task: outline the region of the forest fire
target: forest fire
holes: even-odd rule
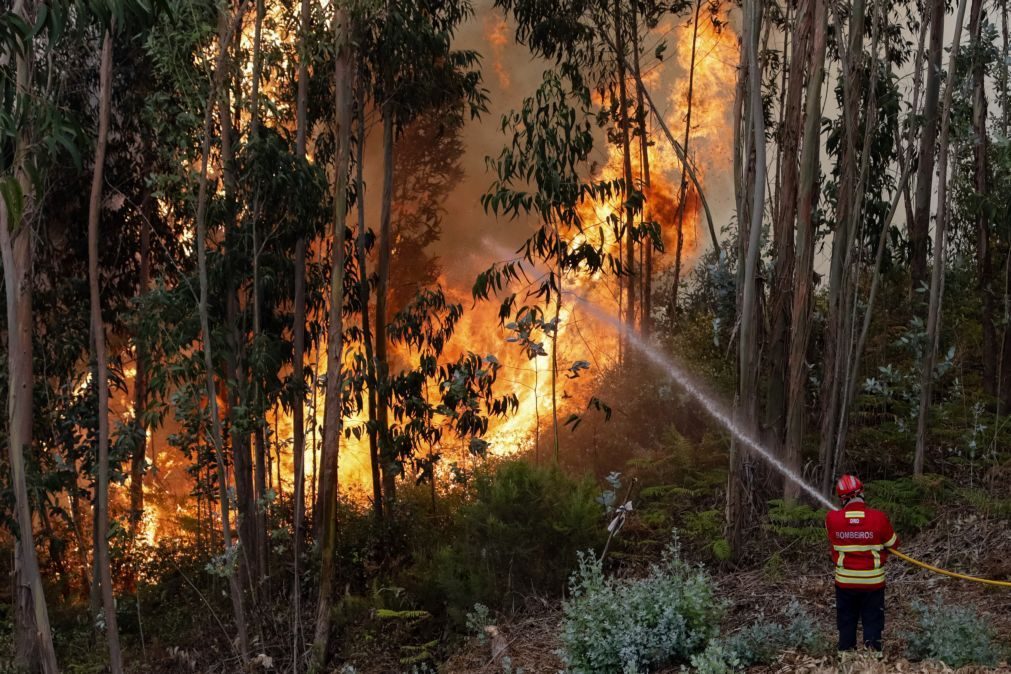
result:
[[[949,592],[919,574],[996,587],[1011,586],[999,561],[1011,558],[1005,474],[1011,466],[1011,325],[999,315],[1011,302],[1011,244],[999,226],[1011,193],[1009,27],[994,28],[983,0],[931,1],[894,16],[881,6],[840,13],[823,0],[771,9],[762,3],[508,0],[241,0],[72,4],[16,0],[0,20],[0,279],[7,309],[0,317],[0,447],[7,591],[0,594],[0,671],[231,672],[724,671],[826,660],[825,591],[835,584],[840,651],[856,643],[855,614],[882,607],[889,558],[914,564],[887,602],[914,631],[904,641],[911,657],[993,666],[1003,655],[987,623],[1006,627],[996,604],[942,611]],[[975,634],[969,653],[935,653],[939,632]],[[958,549],[959,572],[917,560],[941,558]],[[865,646],[893,653],[865,623]],[[834,553],[810,555],[815,539]],[[773,608],[756,617],[756,598]]]
[[[643,80],[657,98],[666,90],[670,110],[664,120],[675,135],[683,135],[690,94],[692,115],[688,150],[699,178],[725,170],[730,149],[726,130],[729,126],[736,69],[737,40],[731,28],[702,13],[695,42],[696,60],[690,93],[688,73],[692,58],[694,22],[671,22],[658,30],[674,47],[673,58],[656,62],[643,71]],[[486,438],[490,453],[500,457],[528,451],[537,460],[546,460],[552,448],[551,339],[544,339],[545,355],[531,358],[508,340],[509,331],[498,326],[497,301],[473,302],[469,285],[455,283],[443,274],[437,281],[450,301],[464,306],[464,313],[445,355],[454,359],[468,351],[495,358],[501,365],[496,389],[501,393],[515,395],[519,405],[512,415],[491,418]],[[686,270],[700,249],[698,229],[700,213],[697,192],[690,183],[685,185],[683,213],[680,206],[682,161],[667,142],[652,142],[648,147],[651,184],[645,190],[648,216],[661,224],[665,252],[654,257],[654,277],[669,276],[677,249],[677,228],[683,231],[682,262]],[[581,414],[597,385],[597,376],[618,362],[619,341],[615,333],[590,314],[567,302],[563,306],[557,341],[559,369],[564,370],[577,360],[590,362],[590,370],[577,377],[560,375],[558,393],[559,425],[571,414]],[[162,432],[156,446],[158,472],[147,479],[144,492],[149,506],[143,525],[144,539],[153,544],[160,536],[181,534],[181,522],[194,516],[186,513],[174,493],[188,490],[185,466]],[[371,471],[367,433],[362,432],[368,419],[365,410],[346,420],[339,461],[340,489],[347,497],[364,501],[370,497]],[[273,491],[290,494],[293,472],[291,413],[277,407],[268,414],[269,435],[276,452],[270,480]],[[323,416],[323,390],[317,387],[305,401],[307,499],[315,494],[320,470]],[[514,45],[509,42],[510,25],[502,15],[490,9],[480,20],[502,95],[514,86],[505,64]],[[599,306],[612,307],[620,303],[620,281],[607,277],[581,279],[573,277],[565,283]],[[600,236],[607,247],[617,248],[613,228],[604,225],[621,206],[618,198],[607,204],[586,204],[582,214],[589,236]],[[448,432],[433,450],[443,457],[435,475],[445,488],[451,464],[466,467],[471,460],[467,444]],[[607,157],[593,177],[598,180],[613,180],[622,177],[622,149],[614,143],[606,145]],[[320,372],[326,371],[325,342],[318,353],[307,354],[307,365]],[[511,255],[507,247],[490,241],[485,262]],[[415,363],[417,355],[394,346],[391,363]],[[641,182],[643,164],[641,151],[632,152],[634,179]],[[483,162],[469,158],[464,173],[483,174]],[[444,237],[453,237],[453,228],[460,226],[447,217],[443,219]],[[458,191],[445,195],[451,202],[478,197]],[[209,518],[214,508],[209,500],[207,510],[195,518]],[[441,244],[436,240],[430,247],[437,255]],[[635,277],[645,272],[640,262]]]
[[[485,439],[490,453],[499,457],[528,452],[537,463],[547,461],[552,451],[552,341],[544,334],[544,355],[532,357],[510,340],[510,331],[499,325],[497,301],[473,302],[470,285],[459,278],[476,276],[481,266],[514,253],[504,242],[490,239],[481,259],[469,262],[469,273],[432,274],[449,301],[464,306],[464,314],[445,353],[451,360],[470,352],[495,358],[501,366],[496,391],[517,398],[517,408],[508,416],[491,418]],[[689,96],[688,70],[691,64],[693,23],[662,24],[658,30],[674,47],[674,58],[651,63],[643,72],[643,81],[659,99],[665,90],[670,109],[664,119],[676,136],[684,133],[686,108],[693,108],[688,150],[699,178],[722,171],[729,151],[726,133],[731,111],[737,43],[732,31],[703,17],[698,32],[693,85]],[[145,510],[138,527],[139,540],[150,546],[174,537],[206,540],[209,549],[221,525],[216,496],[198,483],[210,484],[213,475],[192,473],[192,460],[176,447],[173,435],[179,430],[170,415],[161,427],[147,431],[149,470],[143,486]],[[568,415],[583,413],[603,373],[619,363],[619,340],[612,330],[572,302],[563,301],[558,330],[558,423],[563,434]],[[686,267],[701,248],[698,238],[699,203],[694,186],[686,185],[681,209],[682,161],[667,142],[651,142],[647,150],[652,183],[644,188],[648,216],[661,224],[665,253],[656,255],[652,272],[659,280],[673,267],[679,226],[683,230],[682,260]],[[371,469],[367,433],[362,432],[367,421],[367,410],[344,420],[345,432],[339,458],[339,487],[345,496],[363,503],[370,498]],[[518,47],[510,41],[511,25],[501,13],[491,9],[478,19],[495,74],[496,106],[507,109],[523,91],[507,65]],[[273,494],[291,495],[294,474],[292,413],[277,406],[266,413],[267,484]],[[316,385],[306,399],[306,500],[316,497],[321,467],[324,390]],[[621,282],[610,275],[565,278],[565,285],[596,304],[612,308],[620,304]],[[440,488],[448,488],[450,465],[473,466],[467,443],[448,431],[431,451],[443,456],[435,475]],[[608,203],[586,204],[581,212],[589,236],[597,236],[612,250],[619,247],[607,219],[622,209],[617,197]],[[605,182],[623,176],[622,148],[600,137],[597,145],[608,153],[591,178]],[[127,387],[113,399],[113,412],[125,425],[132,416],[134,369],[126,375]],[[280,15],[269,16],[262,39],[274,45],[290,39]],[[326,341],[306,355],[307,367],[316,372],[326,372]],[[446,202],[476,201],[479,196],[468,187],[455,186],[441,197]],[[464,154],[461,175],[484,176],[484,158]],[[129,509],[129,484],[113,489],[113,507],[122,513]],[[418,355],[395,345],[391,354],[392,365],[416,363]],[[441,238],[450,241],[465,224],[443,215]],[[644,161],[637,143],[632,155],[633,177],[641,185]],[[247,15],[242,34],[243,49],[252,49],[254,20]],[[422,238],[426,256],[438,256],[443,243],[436,237]],[[179,236],[187,249],[194,245],[193,229],[184,229]],[[576,360],[589,362],[589,369],[565,373]],[[408,142],[425,143],[425,134],[406,132]],[[169,205],[158,201],[159,215],[169,217]],[[263,94],[277,96],[276,83],[264,87]],[[630,283],[646,272],[640,260]],[[250,80],[252,63],[244,65],[245,80]],[[209,171],[215,179],[219,170],[213,161]],[[402,212],[410,214],[415,205],[406,204]],[[228,401],[221,398],[218,405],[227,409]],[[643,45],[646,54],[657,45]]]

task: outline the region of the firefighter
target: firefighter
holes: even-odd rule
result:
[[[898,539],[886,514],[865,504],[862,484],[858,478],[849,474],[841,476],[836,485],[836,491],[842,505],[839,510],[831,511],[826,515],[826,527],[835,569],[835,582],[837,607],[838,647],[840,651],[853,650],[857,644],[857,623],[862,622],[864,647],[878,651],[882,649],[882,636],[885,620],[885,566],[889,550],[897,546]]]

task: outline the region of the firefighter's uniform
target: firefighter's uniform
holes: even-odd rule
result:
[[[863,624],[863,643],[869,648],[880,650],[885,618],[884,600],[885,574],[884,566],[889,556],[888,550],[898,545],[898,539],[887,516],[882,511],[868,507],[860,495],[846,501],[841,509],[829,512],[826,518],[826,526],[831,548],[831,555],[835,568],[835,580],[837,604],[837,621],[839,633],[839,651],[850,650],[856,647],[856,634],[858,620]]]

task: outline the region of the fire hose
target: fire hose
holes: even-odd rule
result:
[[[1007,587],[1011,587],[1011,582],[977,577],[963,574],[943,569],[918,560],[890,547],[889,552],[899,558],[907,562],[932,572],[938,574],[960,579],[994,586]]]

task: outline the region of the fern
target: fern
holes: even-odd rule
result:
[[[381,608],[375,611],[375,617],[382,620],[417,620],[430,618],[431,614],[427,611],[421,610],[396,610]]]
[[[948,496],[946,485],[942,477],[934,475],[925,475],[918,478],[904,478],[896,480],[879,480],[868,483],[865,487],[870,505],[887,513],[896,530],[908,535],[924,528],[932,522],[936,516],[936,509]]]
[[[789,539],[809,543],[821,542],[825,537],[824,524],[825,510],[815,510],[809,506],[797,503],[787,502],[781,499],[769,501],[769,530],[775,534]]]

